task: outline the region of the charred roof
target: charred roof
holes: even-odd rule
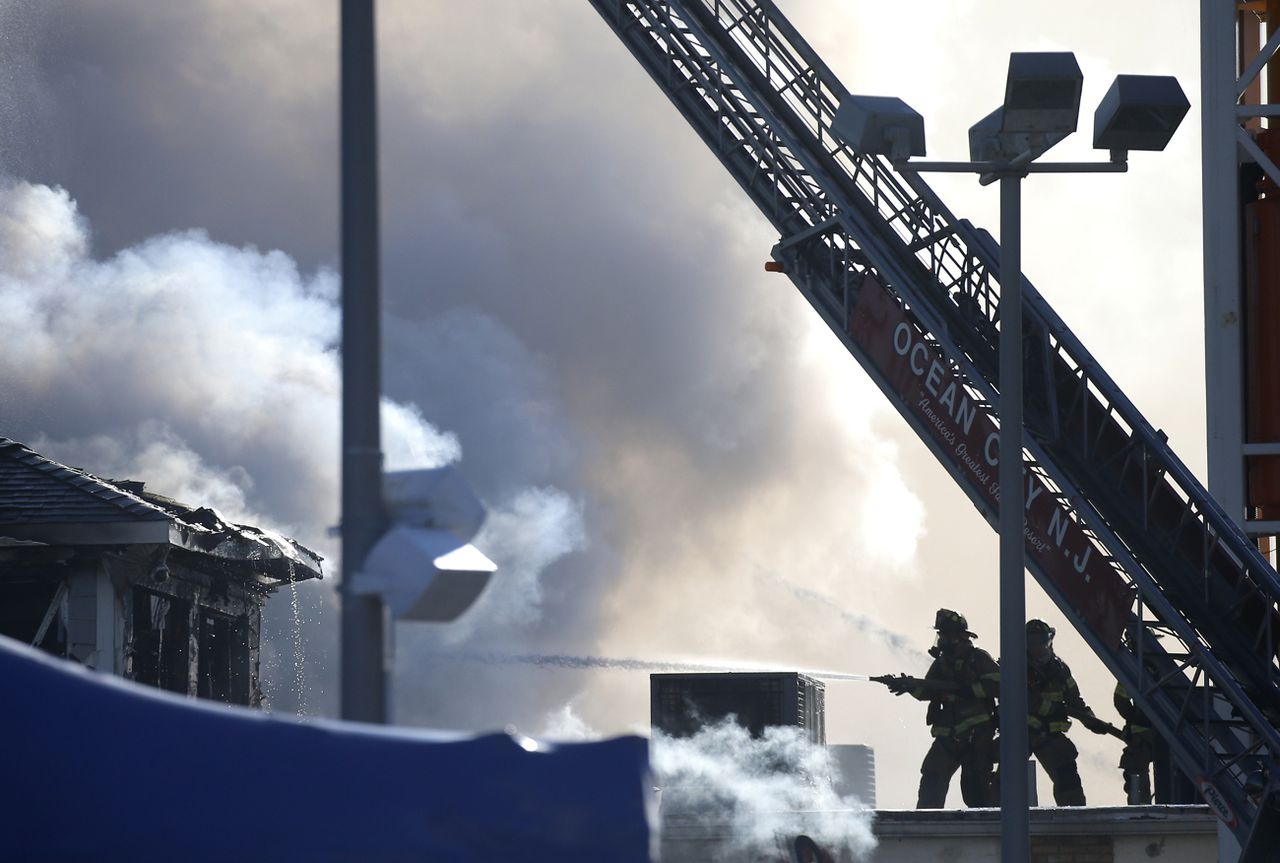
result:
[[[240,564],[253,573],[284,582],[321,577],[321,556],[296,541],[267,529],[231,523],[213,508],[192,506],[147,491],[142,481],[108,479],[56,462],[15,441],[0,436],[0,537],[66,546],[95,545],[166,544],[213,558],[227,564]]]

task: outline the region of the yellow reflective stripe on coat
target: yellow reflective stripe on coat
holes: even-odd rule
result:
[[[932,737],[947,737],[959,735],[991,721],[991,716],[983,714],[979,714],[963,720],[951,726],[934,725],[931,731]]]

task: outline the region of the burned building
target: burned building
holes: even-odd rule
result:
[[[227,523],[214,509],[189,506],[147,491],[141,482],[104,479],[41,456],[20,443],[0,437],[0,633],[58,656],[168,691],[241,705],[260,705],[259,660],[262,606],[279,586],[321,576],[320,556],[296,542],[267,530]]]

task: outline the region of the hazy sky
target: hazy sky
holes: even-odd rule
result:
[[[388,451],[397,465],[456,459],[492,509],[484,545],[504,567],[480,606],[455,626],[400,629],[395,700],[400,722],[472,728],[632,730],[648,724],[648,682],[644,673],[498,666],[441,657],[449,651],[714,660],[859,672],[924,671],[934,609],[956,607],[996,652],[996,537],[786,279],[761,272],[776,236],[586,1],[382,0],[380,14]],[[0,377],[0,432],[101,474],[135,476],[164,491],[284,529],[333,555],[325,529],[336,522],[337,5],[307,1],[0,0]],[[999,104],[1010,50],[1075,50],[1086,75],[1082,127],[1116,72],[1178,74],[1194,107],[1167,153],[1134,155],[1129,175],[1030,179],[1024,193],[1024,266],[1031,279],[1196,472],[1203,467],[1197,4],[1148,1],[1123,4],[932,0],[791,0],[780,5],[854,93],[899,94],[927,117],[931,157],[964,157],[967,127]],[[876,747],[880,806],[911,806],[927,737],[923,707],[865,683],[828,685],[828,739]],[[276,707],[332,713],[335,615],[331,579],[273,600],[269,668]],[[1117,742],[1075,731],[1090,802],[1121,802]],[[1111,719],[1111,680],[1067,625],[1057,640],[1095,710]],[[955,213],[995,229],[997,193],[965,176],[935,182]],[[1089,158],[1087,131],[1058,147],[1060,158]],[[1029,612],[1062,622],[1032,582]]]

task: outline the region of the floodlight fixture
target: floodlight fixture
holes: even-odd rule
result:
[[[489,582],[497,566],[477,549],[448,532],[407,525],[395,525],[372,548],[351,589],[358,594],[378,593],[397,620],[424,622],[447,622],[457,619],[477,600]]]
[[[486,517],[486,510],[461,472],[451,464],[442,467],[383,472],[382,493],[384,503],[393,522],[424,525],[452,533],[462,541],[468,541],[478,533]]]
[[[923,117],[898,97],[848,95],[841,103],[833,119],[832,130],[857,153],[888,156],[892,161],[901,161],[913,156],[926,156],[925,137]]]
[[[1014,52],[1010,56],[1001,131],[1008,133],[1022,133],[1071,134],[1077,127],[1083,76],[1073,52]]]
[[[975,162],[1015,162],[1025,163],[1037,158],[1066,137],[1068,132],[1014,132],[1005,130],[1004,116],[1007,110],[1001,106],[976,123],[969,130],[970,158]]]
[[[1164,149],[1189,109],[1189,102],[1177,80],[1173,76],[1118,75],[1096,110],[1094,117],[1094,148],[1115,151],[1124,150],[1159,151]]]
[[[456,619],[479,598],[497,566],[468,542],[483,524],[485,509],[457,470],[447,466],[442,468],[388,472],[383,476],[383,498],[391,526],[371,548],[360,571],[351,578],[351,593],[380,595],[395,618],[408,621],[444,622]]]

